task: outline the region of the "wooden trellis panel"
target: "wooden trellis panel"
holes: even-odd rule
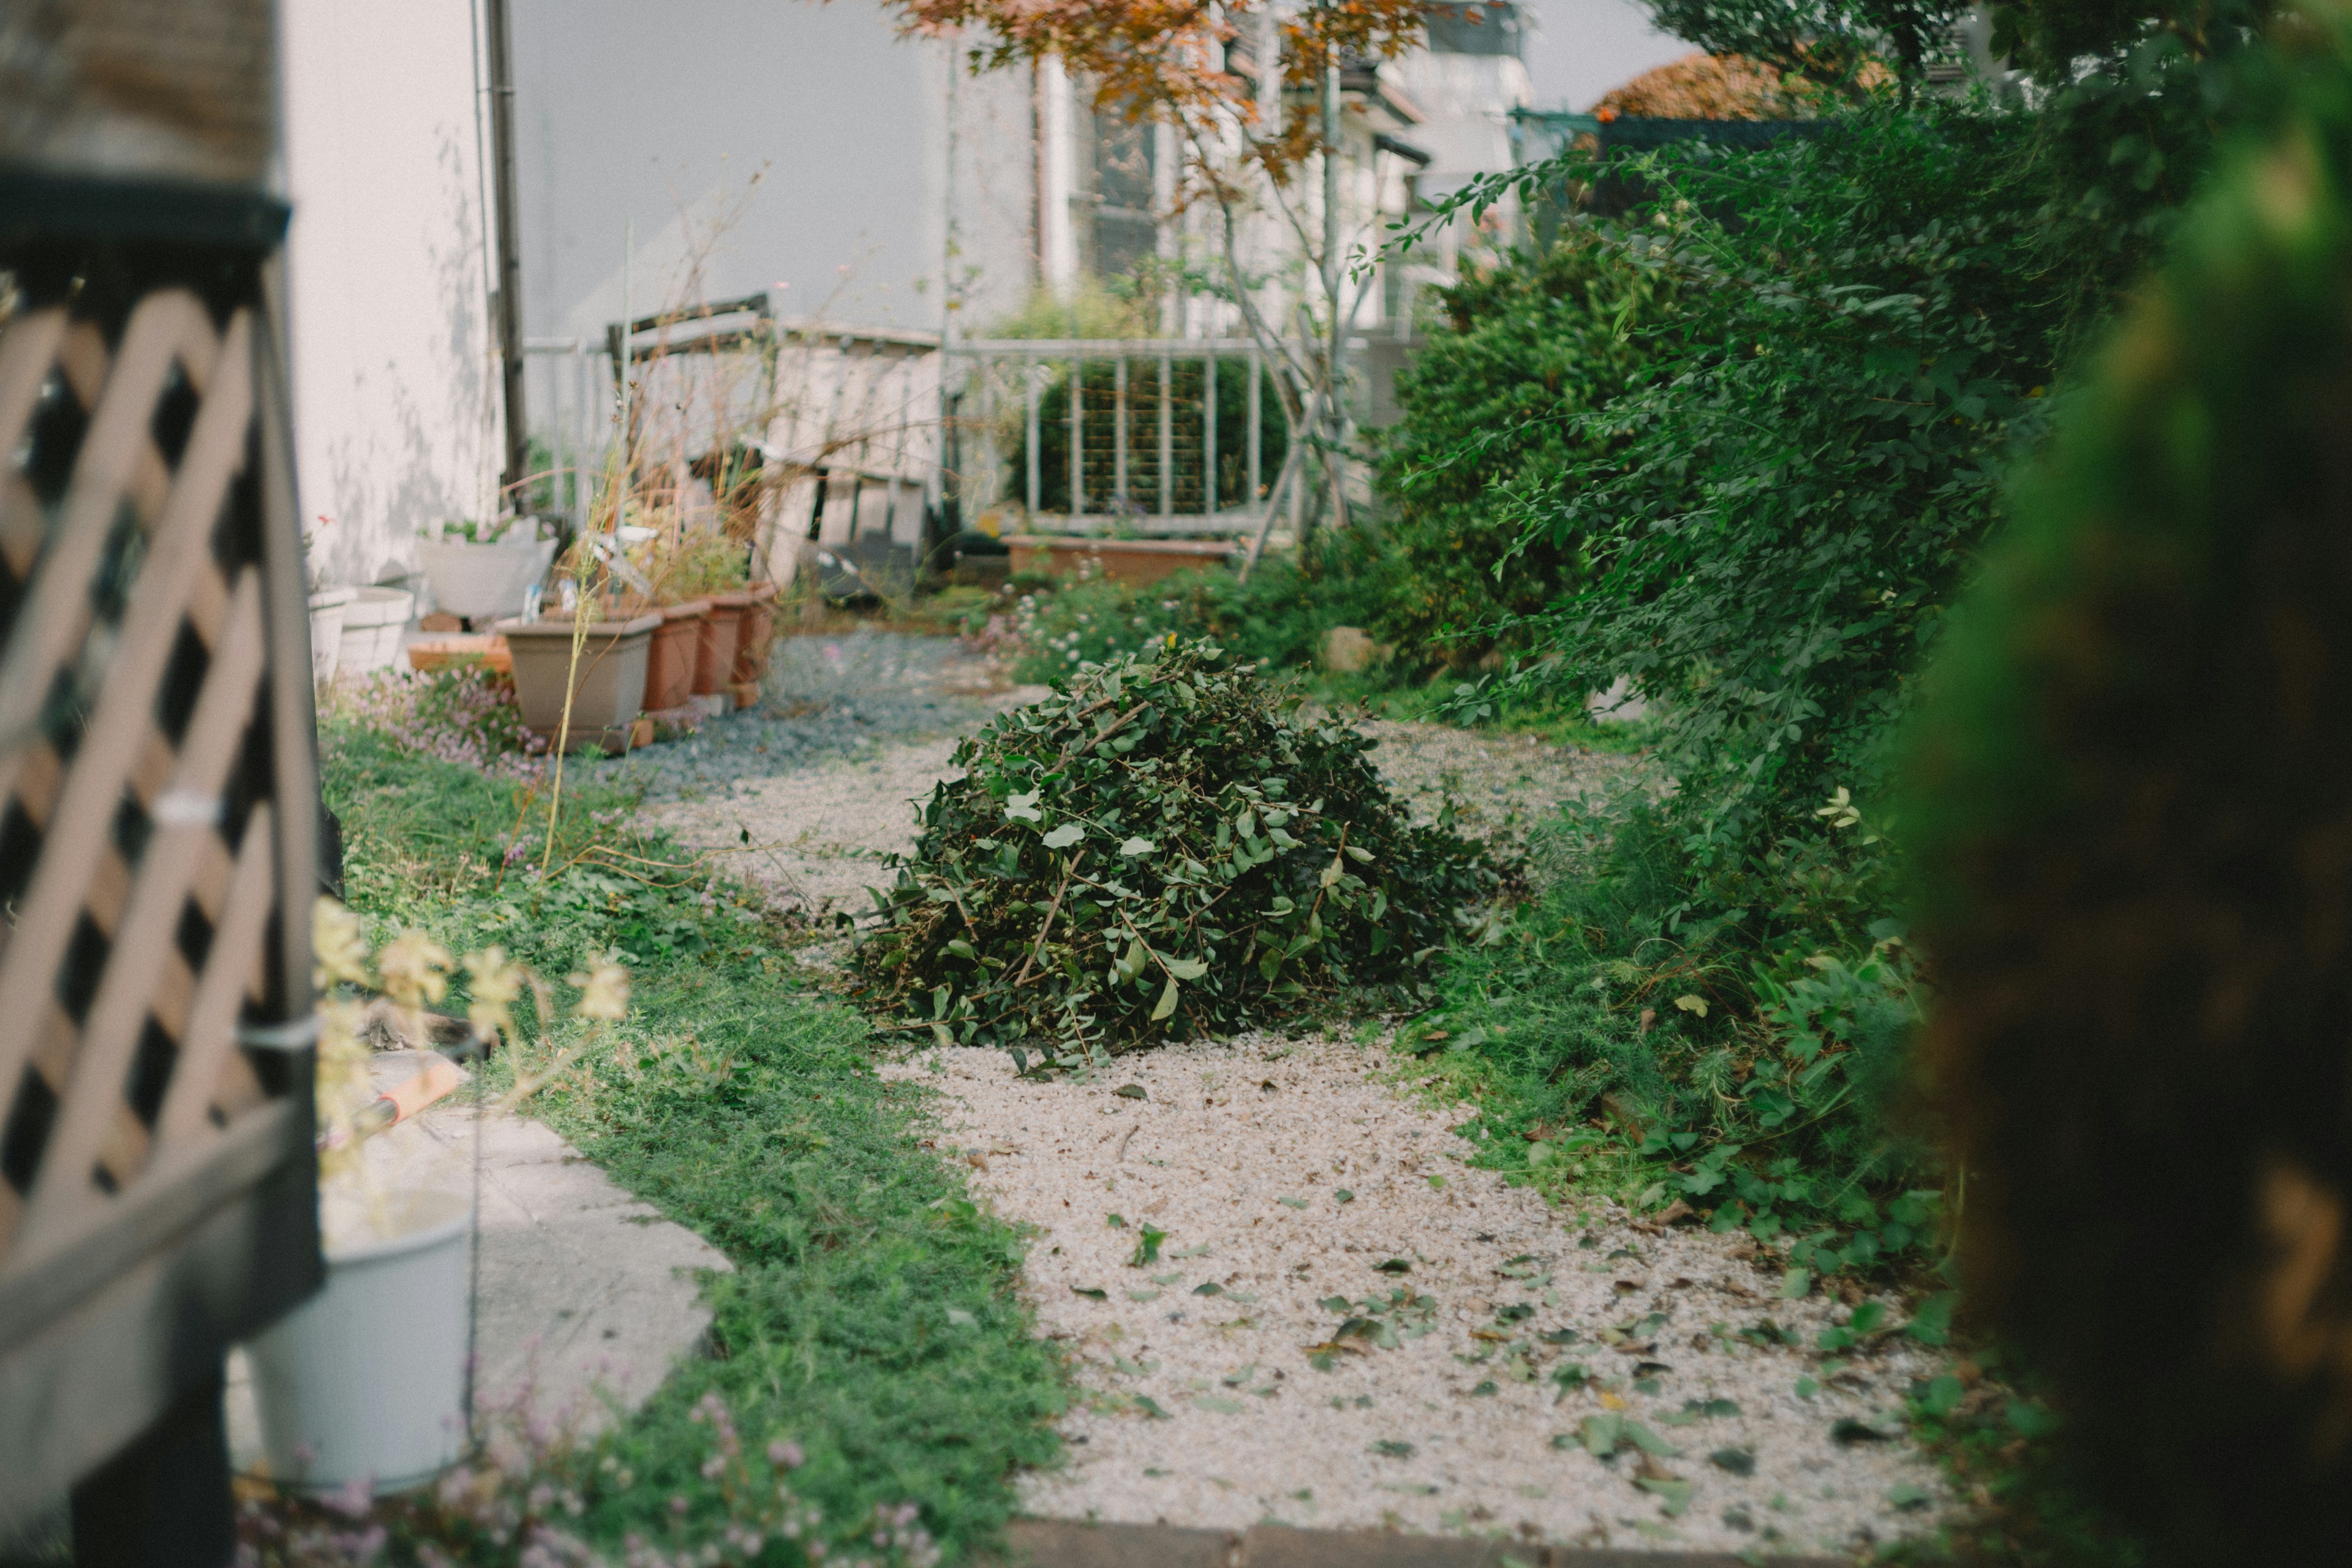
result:
[[[38,1502],[122,1447],[185,1390],[215,1374],[223,1351],[314,1287],[318,1271],[307,1038],[308,904],[316,868],[307,627],[285,457],[280,371],[268,302],[266,247],[0,235],[0,1519]]]

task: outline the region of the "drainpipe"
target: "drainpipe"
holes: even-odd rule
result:
[[[500,342],[507,458],[502,483],[508,504],[520,510],[524,500],[522,488],[529,475],[529,429],[525,406],[525,369],[520,304],[521,267],[513,105],[514,85],[509,0],[487,0],[486,13],[491,101],[498,284],[496,326]]]

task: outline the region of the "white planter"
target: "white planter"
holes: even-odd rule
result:
[[[333,679],[338,668],[341,639],[346,610],[355,594],[351,588],[329,588],[310,595],[309,601],[310,645],[315,681],[322,682]]]
[[[414,612],[415,595],[407,590],[379,587],[362,587],[353,590],[353,597],[344,609],[339,652],[340,672],[367,674],[393,666],[399,653],[402,634]]]
[[[362,1480],[380,1492],[423,1483],[459,1458],[468,1442],[464,1406],[467,1335],[468,1243],[473,1215],[468,1199],[454,1193],[426,1191],[386,1200],[404,1208],[393,1238],[328,1252],[324,1290],[247,1345],[270,1476],[279,1484],[323,1493]]]
[[[470,619],[519,615],[529,588],[543,577],[553,558],[555,541],[482,543],[460,541],[420,541],[419,557],[437,609]]]

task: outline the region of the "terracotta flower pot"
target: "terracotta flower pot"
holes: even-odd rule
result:
[[[774,628],[774,601],[778,588],[772,582],[754,586],[740,624],[731,679],[736,683],[757,682],[764,674]]]
[[[744,609],[751,600],[748,591],[724,591],[709,595],[709,613],[702,622],[693,687],[696,695],[711,695],[724,691],[730,679],[735,661],[738,634]]]
[[[701,630],[709,608],[708,601],[698,600],[662,609],[663,624],[653,633],[649,650],[644,705],[648,711],[668,710],[684,705],[694,689]]]

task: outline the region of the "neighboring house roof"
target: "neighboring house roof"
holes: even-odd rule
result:
[[[1778,69],[1738,56],[1715,57],[1703,52],[1696,52],[1633,78],[1600,100],[1593,113],[1605,120],[1618,117],[1686,120],[1785,119],[1799,116],[1808,107],[1800,94],[1789,91]]]

